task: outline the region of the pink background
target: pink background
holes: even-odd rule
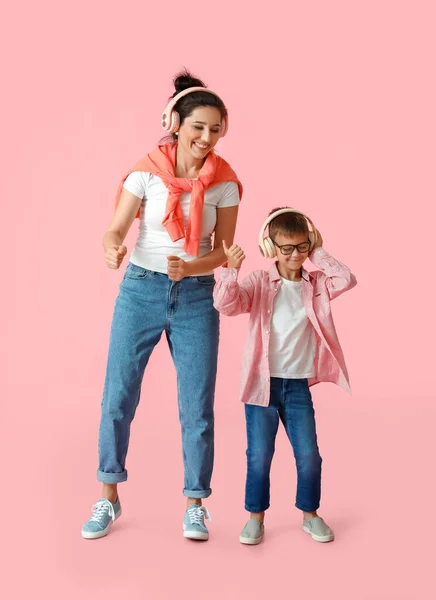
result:
[[[3,0],[0,11],[2,72],[1,146],[3,174],[1,331],[2,449],[2,586],[5,598],[83,599],[274,598],[357,600],[426,600],[435,597],[432,570],[434,551],[434,335],[434,295],[435,107],[435,3],[420,1],[267,2],[264,9],[251,2],[74,2]],[[257,251],[258,228],[272,206],[291,204],[309,213],[321,230],[328,250],[353,268],[360,285],[335,303],[336,323],[352,378],[353,398],[328,383],[313,389],[324,469],[322,514],[337,532],[335,544],[318,545],[300,531],[300,516],[294,504],[295,472],[291,450],[281,430],[272,475],[272,507],[267,516],[267,537],[261,547],[241,547],[237,538],[244,523],[245,432],[242,406],[238,402],[239,369],[247,319],[223,319],[217,402],[217,449],[212,496],[207,504],[214,520],[208,544],[194,544],[182,539],[182,468],[174,373],[166,344],[159,345],[146,372],[142,402],[134,424],[128,464],[130,479],[121,489],[124,515],[104,541],[82,541],[79,531],[100,491],[95,478],[99,410],[113,304],[122,273],[106,269],[100,241],[112,215],[114,194],[121,174],[160,139],[159,116],[172,90],[171,78],[184,64],[222,95],[230,110],[230,134],[218,147],[246,186],[236,237],[249,255],[243,271],[269,265]],[[136,235],[132,229],[127,240],[130,251]]]

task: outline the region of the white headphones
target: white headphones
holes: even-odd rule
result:
[[[161,123],[164,130],[170,134],[174,133],[177,134],[180,126],[180,115],[174,108],[178,101],[185,96],[194,92],[199,92],[208,93],[213,95],[222,101],[218,95],[210,89],[196,86],[196,87],[187,88],[173,97],[168,104],[163,113]],[[224,137],[228,130],[228,115],[223,117],[221,126],[220,137]]]
[[[269,223],[278,216],[285,213],[296,213],[302,215],[307,220],[309,227],[309,239],[312,248],[314,246],[318,238],[318,233],[316,227],[309,217],[300,211],[290,208],[280,209],[269,216],[264,223],[260,231],[259,238],[259,247],[262,254],[265,258],[274,258],[277,254],[277,249],[270,237],[264,237],[265,230]]]

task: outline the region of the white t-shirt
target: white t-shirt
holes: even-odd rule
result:
[[[136,196],[142,199],[140,213],[138,237],[130,258],[130,262],[147,269],[162,273],[167,273],[167,256],[173,255],[181,258],[186,261],[190,261],[198,257],[186,254],[184,250],[185,238],[173,242],[162,222],[165,216],[168,190],[163,182],[158,176],[145,172],[135,171],[128,176],[123,187]],[[238,185],[234,182],[224,182],[205,190],[199,257],[204,255],[212,250],[212,235],[216,225],[216,209],[238,205],[240,201]],[[187,223],[190,207],[191,193],[183,192],[180,197],[180,202],[182,210],[185,230]],[[214,271],[203,273],[208,275]]]
[[[287,280],[282,277],[282,283],[274,301],[271,330],[269,354],[270,376],[287,379],[308,378],[314,376],[314,362],[316,350],[316,333],[306,314],[303,298],[302,283]]]

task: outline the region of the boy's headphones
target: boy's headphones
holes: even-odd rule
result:
[[[312,248],[314,246],[318,238],[318,233],[314,224],[309,217],[300,211],[290,208],[285,209],[280,209],[269,216],[264,223],[260,231],[259,238],[259,247],[262,254],[265,258],[274,258],[277,254],[277,250],[271,238],[269,236],[264,238],[264,233],[266,228],[270,223],[274,219],[278,216],[285,213],[296,213],[302,215],[307,220],[309,227],[309,240]]]
[[[178,132],[180,125],[180,116],[178,112],[174,110],[174,107],[181,98],[193,92],[203,92],[211,94],[215,96],[222,101],[219,95],[205,87],[192,87],[182,91],[172,98],[168,104],[162,116],[162,126],[165,131],[171,134]],[[222,118],[222,122],[221,126],[220,137],[224,137],[228,130],[228,116]]]

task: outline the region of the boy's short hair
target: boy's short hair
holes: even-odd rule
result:
[[[275,235],[279,233],[290,236],[300,234],[309,235],[309,229],[307,221],[305,217],[299,213],[293,212],[288,212],[279,215],[272,220],[269,225],[269,237],[273,239]],[[291,207],[280,207],[272,210],[269,214],[269,216],[275,212]]]

